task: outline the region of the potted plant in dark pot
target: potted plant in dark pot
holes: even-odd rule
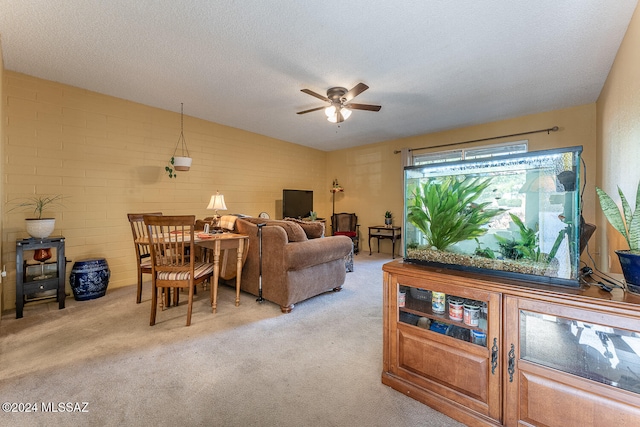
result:
[[[55,217],[43,218],[43,212],[48,206],[61,205],[62,197],[61,195],[56,195],[54,196],[37,196],[26,199],[22,202],[19,203],[11,210],[18,209],[33,211],[34,217],[30,218],[26,218],[26,231],[31,237],[38,238],[45,238],[52,234],[55,227]]]
[[[603,213],[609,222],[617,231],[621,233],[626,240],[630,250],[616,250],[622,269],[627,288],[631,292],[640,294],[640,183],[639,181],[636,196],[635,209],[632,210],[628,201],[618,186],[618,192],[621,198],[622,212],[615,203],[612,198],[601,189],[596,187],[596,191],[598,196]]]
[[[392,214],[390,211],[386,211],[385,214],[385,226],[390,227],[392,226]]]

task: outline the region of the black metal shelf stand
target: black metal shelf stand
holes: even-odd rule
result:
[[[57,290],[56,297],[60,309],[65,308],[65,300],[66,296],[65,289],[66,265],[65,250],[65,238],[61,236],[57,237],[20,239],[16,241],[16,318],[22,318],[25,301],[25,296],[43,292],[49,290]],[[39,280],[33,280],[33,277],[28,277],[26,273],[27,269],[27,264],[24,258],[24,251],[32,251],[50,248],[55,249],[56,255],[56,273],[52,277]]]

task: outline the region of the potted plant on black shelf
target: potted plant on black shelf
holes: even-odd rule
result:
[[[596,190],[603,213],[609,222],[617,231],[621,233],[626,240],[630,250],[615,250],[621,265],[627,288],[631,292],[640,294],[640,183],[639,181],[636,196],[635,208],[633,211],[628,201],[618,186],[618,192],[620,196],[622,205],[622,213],[610,196],[601,189],[596,186]]]
[[[38,238],[45,238],[51,235],[55,227],[55,218],[43,218],[43,211],[48,207],[57,205],[61,206],[62,196],[60,195],[56,195],[54,196],[37,196],[26,199],[22,202],[18,203],[12,210],[17,209],[32,211],[36,215],[32,218],[26,218],[26,231],[31,237]]]

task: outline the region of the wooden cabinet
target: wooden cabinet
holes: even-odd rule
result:
[[[560,301],[553,302],[506,296],[505,343],[510,352],[506,364],[508,372],[505,378],[505,425],[584,426],[640,426],[640,333],[640,321],[636,314],[630,317],[621,312],[608,312],[597,306],[593,309],[580,307]]]
[[[412,265],[397,261],[384,265],[384,346],[382,382],[468,425],[621,426],[640,426],[640,297],[625,294],[613,295],[600,290],[562,289],[521,282],[507,281],[460,272]],[[480,314],[477,322],[470,318],[460,318],[457,304],[461,301],[467,304],[470,313],[479,307]],[[448,295],[443,314],[432,306],[434,292]]]

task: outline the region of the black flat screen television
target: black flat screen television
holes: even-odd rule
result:
[[[310,216],[310,212],[313,211],[313,191],[309,190],[301,190],[283,189],[283,197],[282,201],[283,205],[283,218],[304,218]]]

